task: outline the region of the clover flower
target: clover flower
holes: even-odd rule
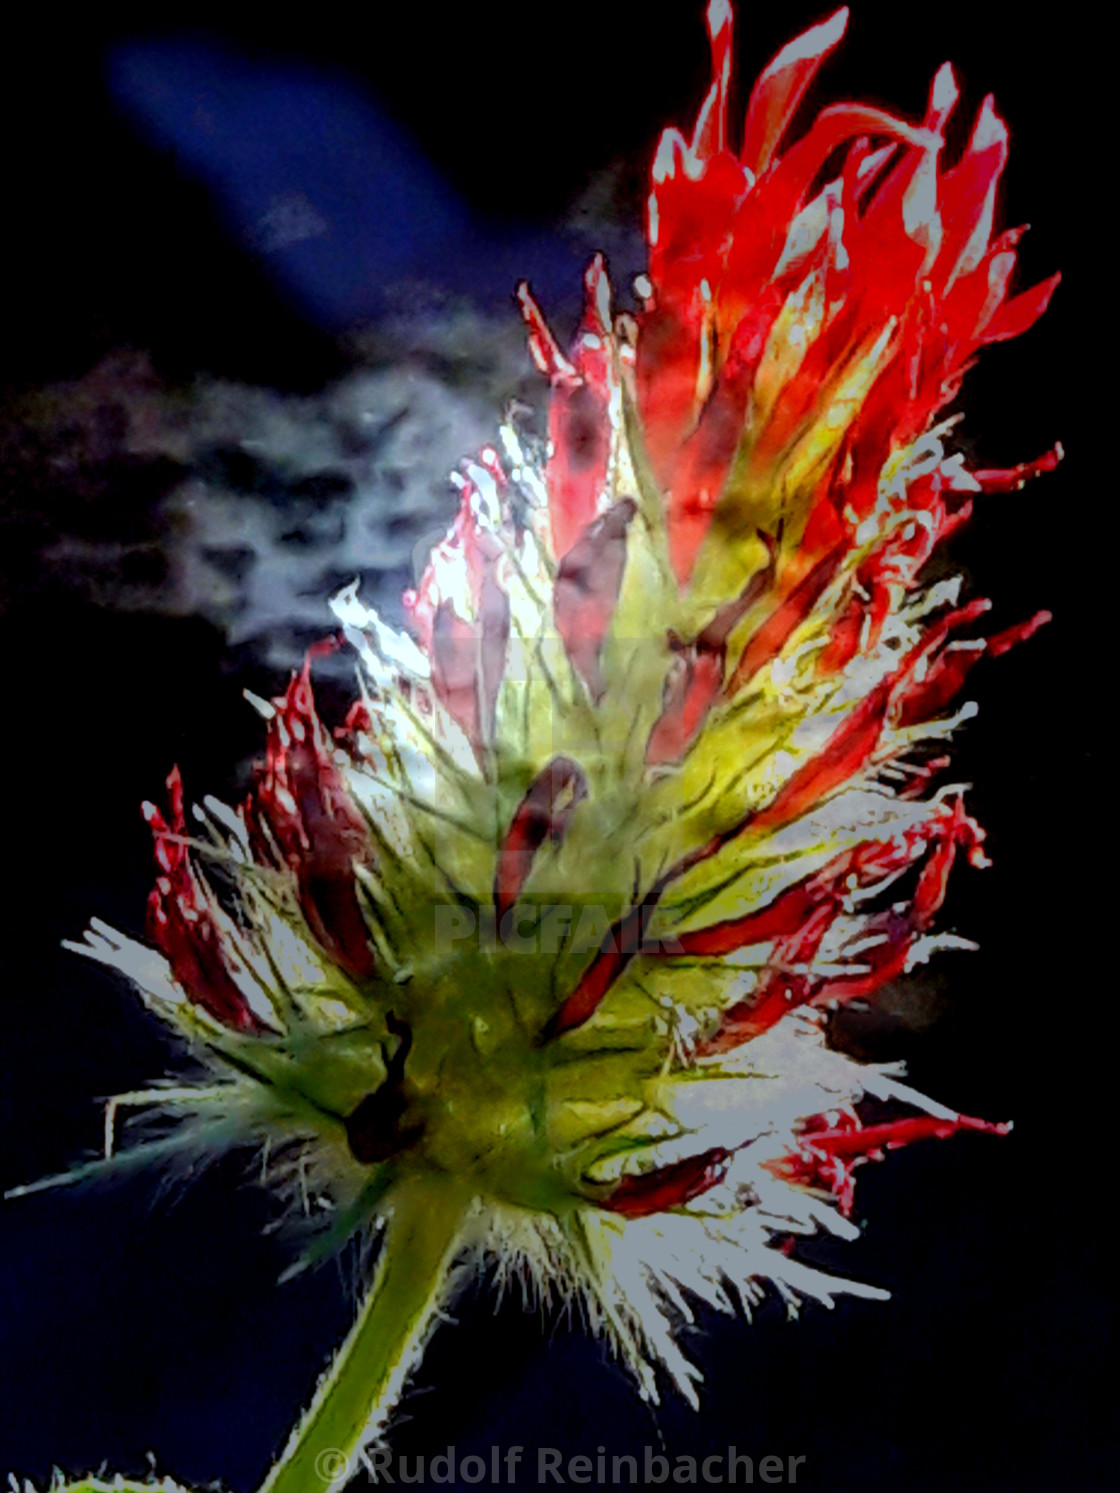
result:
[[[545,444],[514,422],[458,475],[458,516],[406,602],[408,631],[396,632],[349,587],[331,605],[360,662],[361,697],[333,735],[316,715],[309,663],[269,707],[266,763],[235,812],[208,799],[192,838],[177,772],[169,780],[169,811],[146,805],[159,867],[145,948],[95,923],[82,950],[127,972],[153,1008],[209,1055],[214,1083],[142,1095],[183,1118],[184,1146],[263,1140],[297,1161],[333,1208],[326,1243],[383,1226],[380,1264],[365,1309],[267,1486],[300,1488],[322,1447],[358,1448],[380,1425],[462,1263],[488,1258],[547,1292],[576,1293],[651,1399],[660,1365],[692,1400],[699,1378],[674,1336],[699,1299],[730,1309],[772,1283],[788,1300],[877,1291],[809,1269],[789,1244],[820,1229],[847,1238],[859,1164],[922,1137],[1002,1129],[922,1099],[888,1067],[857,1064],[828,1045],[828,1015],[963,940],[935,928],[957,858],[984,865],[983,835],[945,771],[944,743],[975,708],[953,703],[973,666],[1034,632],[1048,614],[985,637],[974,630],[988,602],[959,600],[959,579],[923,584],[923,567],[984,491],[1006,490],[1055,465],[1060,449],[1009,471],[971,471],[938,419],[981,346],[1023,333],[1044,310],[1059,277],[1009,296],[1019,229],[991,237],[1007,133],[988,99],[956,164],[942,167],[943,132],[958,95],[950,67],[939,70],[920,125],[857,103],[828,106],[800,133],[792,127],[799,100],[847,22],[842,10],[779,52],[753,88],[740,140],[729,124],[732,14],[726,0],[711,0],[712,83],[690,136],[667,128],[652,163],[648,273],[637,281],[637,310],[617,312],[601,258],[586,270],[583,317],[571,349],[561,349],[526,286],[519,291],[533,357],[552,387]]]

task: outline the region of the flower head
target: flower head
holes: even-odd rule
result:
[[[236,1116],[243,1135],[284,1133],[305,1145],[340,1210],[337,1235],[390,1215],[407,1180],[422,1175],[468,1196],[459,1238],[581,1291],[650,1396],[660,1360],[690,1396],[695,1378],[670,1329],[693,1295],[724,1304],[770,1280],[789,1298],[865,1289],[812,1271],[787,1249],[790,1237],[822,1229],[850,1236],[853,1180],[860,1162],[918,1138],[994,1128],[921,1099],[888,1068],[859,1065],[828,1046],[826,1012],[872,994],[957,938],[935,930],[955,862],[984,865],[983,836],[956,785],[938,786],[945,740],[972,709],[953,704],[972,666],[1033,632],[1047,614],[992,636],[975,632],[987,601],[960,602],[958,580],[923,584],[923,566],[984,489],[1004,489],[1056,464],[1059,450],[1010,471],[970,471],[937,421],[981,346],[1020,334],[1043,312],[1058,278],[1009,296],[1019,229],[991,237],[1007,132],[987,100],[960,159],[943,166],[943,133],[958,94],[950,67],[939,70],[920,124],[856,103],[826,107],[806,129],[794,125],[799,100],[847,21],[844,10],[784,48],[759,77],[738,139],[728,117],[732,16],[726,0],[711,0],[713,82],[690,135],[666,129],[653,160],[648,261],[636,311],[617,313],[602,259],[587,269],[582,324],[564,352],[526,287],[520,293],[532,355],[552,386],[545,446],[514,427],[458,474],[459,514],[406,603],[410,627],[397,633],[349,588],[331,604],[361,663],[362,696],[333,738],[317,717],[308,666],[269,708],[267,758],[251,794],[235,813],[210,801],[192,840],[177,773],[169,781],[170,815],[147,805],[160,871],[148,912],[153,952],[96,926],[84,950],[127,970],[155,1008],[212,1054],[220,1081],[174,1104]]]

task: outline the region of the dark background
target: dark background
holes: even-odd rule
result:
[[[982,942],[980,954],[942,957],[932,984],[937,1020],[921,1032],[889,1014],[851,1019],[837,1038],[876,1058],[906,1057],[916,1086],[969,1113],[1016,1121],[1012,1138],[929,1143],[862,1172],[857,1198],[863,1241],[818,1253],[838,1271],[891,1289],[890,1305],[843,1301],[832,1314],[808,1303],[795,1325],[771,1302],[752,1325],[704,1315],[691,1343],[710,1385],[699,1417],[671,1400],[654,1419],[602,1352],[555,1314],[535,1318],[479,1292],[438,1336],[402,1408],[395,1452],[484,1451],[494,1443],[627,1453],[662,1440],[669,1452],[807,1455],[799,1482],[821,1491],[1105,1487],[1106,1188],[1102,1090],[1089,1072],[1110,1041],[1109,897],[1099,845],[1112,815],[1100,747],[1114,685],[1102,620],[1104,487],[1094,478],[1094,384],[1109,369],[1097,280],[1105,187],[1086,187],[1082,164],[1102,170],[1111,137],[1093,134],[1084,9],[1063,8],[1042,31],[1002,5],[952,3],[934,8],[862,3],[817,96],[860,95],[917,116],[938,63],[956,63],[970,111],[990,88],[1013,133],[1001,221],[1034,223],[1021,255],[1021,286],[1061,268],[1068,277],[1046,319],[1021,342],[991,349],[966,387],[967,433],[983,465],[1011,464],[1063,439],[1068,461],[1019,495],[987,498],[955,557],[995,600],[997,626],[1049,605],[1056,621],[1027,646],[973,676],[982,716],[960,738],[954,776],[977,784],[971,805],[990,831],[991,871],[957,873],[945,924]],[[554,290],[561,329],[575,302],[558,287],[580,264],[551,231],[596,174],[627,160],[614,199],[639,214],[649,156],[662,122],[690,123],[708,77],[701,5],[654,7],[612,0],[561,10],[492,0],[437,16],[420,7],[319,8],[242,22],[237,5],[26,13],[7,38],[0,103],[5,155],[4,321],[0,373],[8,413],[30,389],[81,376],[113,349],[143,349],[170,382],[204,372],[309,392],[351,366],[338,322],[280,284],[169,145],[131,125],[107,94],[106,58],[118,44],[191,30],[274,59],[297,59],[367,89],[394,149],[403,140],[448,214],[401,244],[409,181],[381,183],[391,210],[370,219],[371,273],[408,262],[499,308],[519,272]],[[228,797],[261,736],[239,690],[281,685],[200,621],[113,612],[35,568],[35,543],[70,502],[44,451],[21,463],[4,500],[20,521],[1,528],[3,704],[3,1186],[62,1169],[100,1144],[100,1097],[144,1083],[173,1065],[171,1049],[123,983],[58,949],[95,914],[138,934],[149,880],[149,843],[137,810],[175,760],[198,789]],[[0,1468],[46,1483],[53,1467],[145,1474],[149,1461],[187,1484],[255,1488],[351,1315],[346,1264],[276,1286],[290,1249],[270,1231],[278,1209],[227,1162],[168,1199],[150,1177],[0,1205]],[[796,5],[744,11],[738,28],[744,78],[822,12]],[[536,257],[507,270],[501,246]]]

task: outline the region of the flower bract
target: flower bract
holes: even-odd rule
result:
[[[962,599],[959,579],[924,580],[927,563],[985,491],[1010,489],[1057,463],[1059,449],[1011,470],[975,470],[952,447],[948,407],[980,348],[1021,334],[1043,313],[1058,278],[1012,293],[1018,229],[995,234],[994,205],[1008,134],[988,99],[956,161],[942,160],[958,87],[947,64],[936,75],[922,121],[847,102],[801,119],[800,99],[845,28],[845,10],[791,42],[759,76],[740,126],[730,112],[732,17],[726,0],[711,0],[712,84],[691,130],[666,129],[653,159],[648,213],[649,269],[620,309],[601,258],[587,268],[582,319],[571,346],[561,347],[527,286],[519,292],[532,355],[550,387],[546,438],[509,419],[496,442],[457,473],[458,513],[406,603],[407,627],[394,629],[350,587],[331,604],[360,668],[360,698],[333,732],[317,716],[309,663],[267,709],[267,755],[245,803],[187,813],[177,773],[163,807],[146,806],[159,866],[144,946],[95,924],[82,949],[130,974],[151,1006],[207,1055],[215,1081],[163,1096],[199,1144],[257,1140],[293,1155],[331,1204],[330,1243],[394,1216],[395,1199],[419,1176],[464,1198],[457,1245],[582,1299],[651,1398],[661,1364],[689,1397],[699,1379],[673,1334],[701,1299],[729,1308],[772,1283],[788,1300],[870,1290],[802,1264],[789,1241],[820,1230],[852,1237],[853,1182],[862,1163],[910,1141],[993,1127],[921,1098],[889,1067],[859,1064],[829,1045],[828,1016],[962,940],[937,925],[956,864],[984,865],[983,834],[946,771],[945,743],[974,707],[958,700],[967,676],[1047,620],[984,633],[985,600]]]

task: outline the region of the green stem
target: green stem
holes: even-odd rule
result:
[[[357,1469],[354,1458],[376,1413],[387,1413],[421,1351],[432,1316],[440,1303],[468,1199],[446,1178],[430,1176],[402,1181],[391,1195],[391,1211],[375,1277],[358,1319],[319,1386],[313,1400],[258,1493],[324,1493],[333,1483],[340,1487]]]

